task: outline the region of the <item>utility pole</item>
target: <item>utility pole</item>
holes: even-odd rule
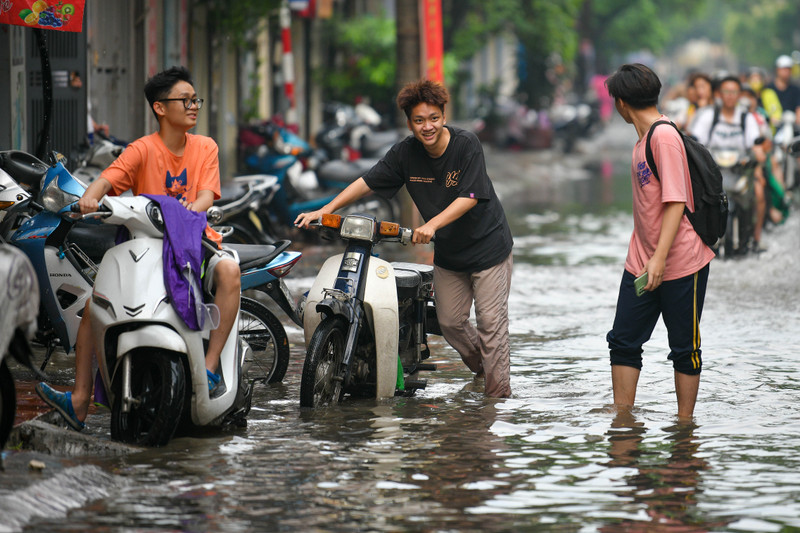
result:
[[[419,0],[397,0],[396,4],[397,63],[396,76],[396,93],[408,82],[415,81],[421,77],[421,54],[420,33]],[[402,126],[407,118],[398,109],[398,126]]]
[[[397,45],[396,78],[395,83],[396,87],[395,94],[406,84],[418,80],[421,76],[420,10],[418,0],[396,0],[395,5]],[[401,202],[403,209],[400,222],[407,227],[417,227],[420,222],[420,217],[405,189],[401,197]],[[406,118],[403,112],[395,107],[397,128],[405,128]]]

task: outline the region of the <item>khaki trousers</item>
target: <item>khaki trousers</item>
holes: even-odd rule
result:
[[[510,352],[508,326],[508,300],[510,289],[513,259],[511,253],[505,260],[494,267],[475,273],[457,272],[434,266],[434,287],[438,321],[445,339],[457,351],[468,368],[477,374],[485,373],[485,394],[490,397],[507,397],[511,395],[510,380]],[[475,306],[477,329],[472,324],[469,319],[473,301]]]

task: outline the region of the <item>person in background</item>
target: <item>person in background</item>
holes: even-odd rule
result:
[[[792,68],[794,63],[789,55],[781,55],[776,59],[775,68],[775,76],[772,82],[765,87],[761,94],[762,105],[769,115],[773,128],[779,127],[784,112],[792,112],[795,117],[795,124],[800,125],[800,88],[792,83]]]
[[[87,98],[87,136],[89,144],[93,144],[94,138],[94,134],[97,133],[109,138],[109,128],[108,124],[96,122],[92,115],[92,108],[91,99]],[[71,71],[69,75],[69,86],[75,89],[79,89],[83,87],[83,82],[78,71]]]
[[[652,130],[651,149],[661,179],[656,179],[646,161],[646,141],[651,125],[659,120],[668,120],[657,108],[661,84],[657,75],[647,66],[640,64],[625,64],[607,79],[608,92],[614,98],[616,110],[624,120],[635,127],[638,138],[632,153],[631,175],[634,225],[619,291],[613,327],[607,335],[610,355],[614,404],[619,409],[630,409],[634,404],[642,363],[643,344],[650,338],[660,315],[667,329],[670,349],[668,359],[672,361],[679,418],[690,418],[693,414],[698,393],[702,364],[699,326],[709,273],[709,264],[715,255],[695,231],[684,213],[684,209],[694,210],[691,182],[684,143],[678,131],[670,125],[661,125]],[[635,279],[646,274],[647,281],[641,296],[636,295]]]
[[[697,72],[690,75],[688,82],[687,96],[689,96],[690,104],[684,129],[689,129],[696,113],[700,109],[713,105],[713,86],[711,77],[707,74],[701,72]]]
[[[760,102],[757,91],[748,83],[743,83],[740,100],[740,104],[752,114],[756,120],[758,127],[761,136],[771,137],[772,133],[767,112],[764,108],[760,106]]]
[[[786,191],[782,168],[780,164],[775,165],[772,157],[773,149],[773,142],[770,136],[763,136],[756,139],[753,149],[753,154],[758,164],[755,170],[756,178],[766,184],[767,205],[769,221],[775,224],[782,224],[789,213],[790,192]]]
[[[743,156],[750,153],[756,140],[761,134],[756,117],[740,104],[741,82],[737,76],[729,75],[719,80],[718,89],[721,105],[710,107],[698,112],[688,132],[713,152],[715,150],[735,150]],[[766,210],[765,181],[761,179],[755,179],[754,184],[756,218],[753,231],[753,249],[758,252],[766,250],[761,242],[761,237]]]

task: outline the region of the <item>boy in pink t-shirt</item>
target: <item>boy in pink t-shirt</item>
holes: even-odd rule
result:
[[[694,210],[691,185],[683,141],[675,129],[669,126],[655,127],[651,140],[651,147],[661,180],[656,179],[646,162],[645,145],[648,131],[654,122],[667,119],[656,109],[661,83],[653,71],[642,64],[628,64],[621,67],[607,79],[606,85],[619,114],[636,129],[639,139],[633,150],[631,173],[632,178],[634,229],[630,242],[618,298],[614,326],[607,336],[610,351],[614,404],[621,408],[633,407],[642,361],[642,346],[650,337],[659,317],[663,316],[667,330],[673,364],[679,417],[691,417],[694,409],[702,366],[699,325],[708,277],[709,265],[715,254],[700,238],[684,214],[684,209]],[[648,278],[642,295],[638,297],[634,281],[646,273]]]

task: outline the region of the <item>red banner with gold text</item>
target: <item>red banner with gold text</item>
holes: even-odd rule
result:
[[[441,0],[422,0],[421,5],[421,17],[423,30],[422,34],[423,44],[423,51],[424,65],[422,66],[425,77],[430,80],[444,83],[443,52],[443,32]]]
[[[85,0],[0,0],[0,23],[50,30],[54,30],[74,32],[81,32],[85,4]]]

